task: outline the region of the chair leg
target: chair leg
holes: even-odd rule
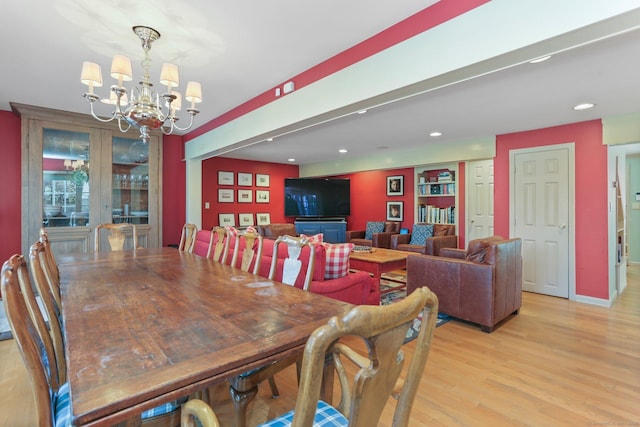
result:
[[[272,394],[272,398],[274,398],[274,399],[279,397],[279,391],[276,384],[274,375],[268,378],[268,380]]]
[[[257,386],[252,388],[245,392],[241,392],[237,390],[230,386],[230,393],[233,405],[235,423],[234,424],[235,427],[246,427],[247,408],[250,402],[254,399],[257,394],[258,390]]]

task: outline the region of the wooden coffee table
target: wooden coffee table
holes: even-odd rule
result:
[[[365,271],[372,273],[378,287],[380,290],[380,282],[381,274],[395,270],[406,268],[406,257],[412,253],[403,251],[380,248],[372,248],[370,252],[352,251],[350,255],[350,268]]]

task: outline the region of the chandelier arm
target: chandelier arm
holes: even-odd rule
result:
[[[90,111],[93,118],[101,122],[106,123],[110,122],[116,118],[117,117],[117,113],[115,111],[112,113],[110,118],[104,119],[96,115],[94,109],[94,103],[90,101]]]
[[[190,121],[188,125],[183,128],[179,127],[175,122],[176,121],[171,120],[171,121],[172,127],[171,125],[172,131],[174,127],[177,130],[181,131],[185,131],[191,128],[193,124],[193,120],[195,115],[194,113],[190,113]]]
[[[124,133],[128,132],[131,128],[132,126],[132,124],[127,121],[128,125],[126,128],[123,128],[122,124],[123,120],[120,118],[118,118],[118,125],[121,132]]]

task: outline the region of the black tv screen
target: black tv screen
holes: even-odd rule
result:
[[[306,217],[331,217],[346,216],[350,215],[350,183],[349,179],[330,178],[285,178],[285,216]]]

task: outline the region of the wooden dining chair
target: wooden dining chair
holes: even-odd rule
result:
[[[14,255],[4,263],[2,270],[1,287],[5,312],[14,338],[19,349],[29,375],[39,426],[57,426],[59,421],[68,420],[61,425],[70,425],[71,420],[70,411],[69,389],[66,383],[60,381],[57,367],[56,354],[43,317],[40,311],[32,289],[25,260],[22,255]]]
[[[221,226],[215,226],[212,231],[212,240],[207,257],[217,262],[225,263],[228,255],[229,245],[230,236],[226,228]]]
[[[192,253],[195,242],[195,239],[197,231],[197,227],[195,224],[185,223],[182,229],[180,242],[178,248],[178,250],[185,252]]]
[[[283,284],[294,285],[300,276],[304,274],[303,289],[307,291],[313,277],[315,253],[314,247],[306,237],[294,237],[286,235],[277,238],[274,244],[272,261],[268,277],[272,280],[280,280]],[[231,399],[234,407],[234,423],[236,427],[244,427],[246,423],[246,417],[247,407],[257,394],[259,384],[267,380],[271,389],[272,395],[275,399],[279,394],[274,375],[292,364],[300,361],[301,354],[294,354],[286,358],[276,361],[268,365],[251,370],[229,379]],[[304,247],[309,247],[309,260],[306,269],[302,269],[302,262],[299,258]],[[287,246],[287,258],[278,260],[278,248],[283,244]]]
[[[297,399],[295,409],[262,424],[257,427],[310,427],[314,426],[333,427],[369,427],[379,425],[380,417],[390,397],[397,393],[392,425],[396,427],[408,427],[412,408],[427,360],[437,320],[438,304],[437,296],[425,287],[421,287],[403,300],[386,306],[357,306],[342,317],[334,317],[313,332],[305,345]],[[335,407],[319,399],[327,353],[331,355],[341,391],[339,404]],[[422,314],[422,321],[414,351],[408,353],[407,368],[403,370],[406,357],[402,347],[407,333],[418,314]],[[353,365],[356,369],[347,369],[347,363]],[[365,353],[360,350],[360,342],[364,345]],[[404,371],[404,381],[400,377]]]
[[[219,421],[210,406],[200,399],[191,399],[183,405],[181,419],[181,427],[194,427],[198,426],[205,427],[220,427]]]
[[[243,271],[258,274],[262,252],[262,237],[256,230],[250,227],[245,230],[238,231],[235,237],[235,244],[233,254],[231,261],[231,266],[239,268]],[[231,238],[230,234],[227,238]]]
[[[131,249],[135,250],[138,248],[136,228],[134,224],[126,223],[114,224],[107,223],[96,226],[95,231],[95,241],[94,252],[100,252],[102,247],[101,242],[101,235],[103,230],[107,235],[107,240],[111,251],[120,251],[124,250],[126,239],[129,237],[124,234],[127,233],[132,235],[132,240]]]
[[[59,283],[60,276],[57,262],[50,243],[47,232],[45,228],[41,228],[39,235],[39,241],[43,243],[47,257],[47,262],[50,270],[54,276],[54,277]],[[59,288],[57,298],[59,303]]]
[[[62,382],[66,381],[66,369],[64,347],[63,329],[61,307],[54,296],[55,290],[59,290],[59,281],[54,277],[47,260],[47,256],[44,244],[40,240],[31,246],[29,256],[29,265],[32,279],[48,318],[49,330],[56,358],[59,381]]]

